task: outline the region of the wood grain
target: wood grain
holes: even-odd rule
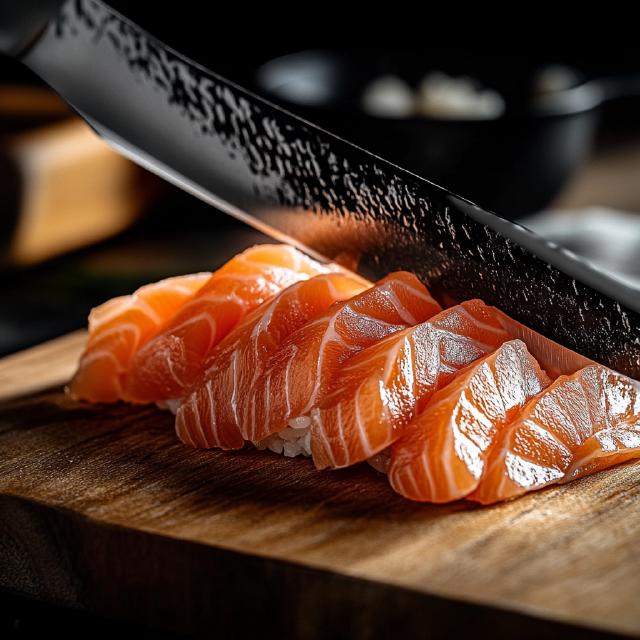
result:
[[[84,347],[87,337],[85,331],[77,331],[63,337],[13,355],[0,359],[0,401],[8,400],[66,383],[74,372],[78,355]]]
[[[164,628],[190,632],[219,620],[244,630],[265,631],[287,637],[382,637],[387,630],[442,637],[489,624],[499,637],[568,636],[576,626],[640,636],[640,465],[633,464],[487,509],[460,502],[449,506],[425,506],[406,501],[391,492],[384,478],[365,466],[334,472],[316,472],[308,460],[288,460],[269,453],[252,451],[230,453],[191,450],[175,440],[171,417],[153,408],[81,405],[66,398],[59,388],[39,391],[69,375],[83,342],[82,334],[75,334],[0,362],[0,492],[0,587]]]

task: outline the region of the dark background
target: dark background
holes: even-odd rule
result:
[[[597,30],[586,30],[583,15],[565,27],[540,10],[523,9],[516,16],[502,12],[479,23],[475,15],[453,7],[451,16],[434,12],[429,6],[390,5],[342,10],[340,5],[299,5],[295,7],[262,4],[193,2],[189,0],[171,3],[145,3],[115,0],[112,5],[172,46],[215,71],[252,89],[257,66],[275,56],[310,48],[336,48],[376,54],[383,50],[404,50],[426,61],[449,56],[463,61],[482,57],[498,67],[518,70],[555,62],[572,65],[590,77],[640,70],[640,58],[635,40],[624,36],[620,20],[612,33],[602,15]],[[7,302],[0,307],[0,355],[12,352],[84,325],[89,309],[106,298],[127,292],[147,282],[178,273],[213,269],[242,247],[267,238],[173,188],[163,185],[161,193],[130,228],[115,237],[32,266],[5,264],[0,270],[0,296]],[[604,108],[594,158],[631,139],[640,138],[640,112],[637,101],[624,101]],[[40,82],[13,60],[0,59],[0,85],[33,84]],[[4,233],[9,237],[18,209],[1,211]],[[6,171],[0,181],[8,181]]]

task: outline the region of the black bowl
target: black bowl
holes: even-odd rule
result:
[[[258,69],[256,79],[257,89],[269,98],[306,119],[507,218],[517,218],[542,209],[551,201],[588,155],[597,121],[597,108],[606,96],[604,88],[596,82],[584,82],[576,71],[574,84],[563,89],[535,96],[531,89],[536,67],[532,64],[510,65],[498,60],[452,59],[438,60],[418,54],[375,54],[336,52],[317,50],[288,55],[271,60]],[[495,119],[441,119],[429,117],[390,118],[370,115],[360,106],[364,89],[373,79],[389,74],[397,75],[415,86],[428,71],[442,71],[453,76],[467,75],[496,90],[504,97],[506,106],[504,113]]]

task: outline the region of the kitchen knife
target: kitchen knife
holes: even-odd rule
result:
[[[640,299],[637,291],[595,270],[571,254],[441,188],[281,110],[178,54],[100,1],[0,0],[0,49],[19,58],[46,81],[111,144],[132,159],[206,201],[273,236],[329,259],[336,259],[370,277],[378,277],[398,268],[413,271],[446,303],[479,297],[555,340],[617,370],[640,379]]]

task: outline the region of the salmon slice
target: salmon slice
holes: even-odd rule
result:
[[[513,339],[519,339],[525,343],[529,352],[549,376],[554,379],[561,375],[570,375],[583,368],[597,363],[573,351],[520,323],[503,312],[494,308],[494,312],[499,319],[501,324]]]
[[[451,380],[457,372],[479,358],[493,351],[510,338],[493,309],[479,300],[471,300],[445,310],[424,323],[397,333],[357,354],[346,363],[332,382],[331,391],[319,406],[312,411],[311,444],[313,458],[317,468],[348,466],[372,457],[393,443],[402,434],[402,429],[422,411],[433,394]]]
[[[259,382],[251,391],[240,415],[240,430],[244,438],[259,447],[290,455],[301,453],[310,455],[309,412],[324,397],[332,380],[349,357],[390,335],[421,322],[439,312],[441,308],[416,276],[407,272],[394,272],[379,281],[374,286],[348,301],[335,306],[317,320],[308,324],[293,334],[270,359]]]
[[[79,361],[78,369],[68,387],[68,392],[72,397],[93,402],[114,402],[123,398],[123,389],[132,358],[138,349],[154,336],[165,321],[175,315],[180,308],[198,292],[212,275],[209,273],[200,273],[166,279],[140,288],[133,294],[112,299],[93,309],[89,316],[89,336],[87,346]]]
[[[156,402],[179,398],[196,385],[202,375],[207,354],[252,310],[295,282],[338,269],[325,266],[309,258],[292,247],[285,245],[259,245],[240,253],[213,274],[208,281],[188,303],[134,356],[125,390],[126,398],[133,402]]]
[[[481,478],[489,451],[499,432],[517,416],[527,402],[549,385],[551,381],[528,351],[526,346],[520,339],[504,343],[493,353],[465,369],[450,383],[435,394],[425,409],[403,432],[401,436],[392,446],[389,480],[395,491],[412,500],[442,503],[463,498],[476,488]]]
[[[359,277],[338,273],[318,275],[306,281],[295,283],[270,300],[251,312],[208,356],[205,366],[206,373],[202,385],[183,402],[177,412],[176,429],[178,436],[182,441],[195,447],[208,448],[237,449],[242,447],[245,441],[238,427],[237,409],[248,389],[253,388],[260,380],[265,361],[291,333],[327,310],[333,303],[346,300],[363,291],[367,286]]]
[[[487,461],[486,470],[476,491],[469,495],[470,499],[486,504],[508,499],[553,483],[569,481],[579,476],[591,473],[640,456],[640,395],[637,388],[631,380],[599,364],[585,368],[570,376],[561,376],[541,394],[529,402],[519,416],[500,433]]]
[[[413,325],[440,311],[439,305],[415,276],[406,272],[389,274],[369,289],[344,302],[335,304],[319,317],[291,334],[266,361],[259,374],[246,385],[243,378],[233,373],[238,379],[233,383],[234,415],[225,414],[224,433],[237,431],[233,441],[235,447],[246,441],[251,441],[261,448],[268,448],[287,455],[309,454],[308,413],[323,394],[331,379],[349,356],[392,333]],[[199,421],[206,433],[206,439],[212,439],[211,412],[210,407],[214,401],[201,389],[190,407],[185,406],[178,418],[178,432],[193,431],[193,423]],[[216,427],[221,430],[222,416],[216,415]]]

